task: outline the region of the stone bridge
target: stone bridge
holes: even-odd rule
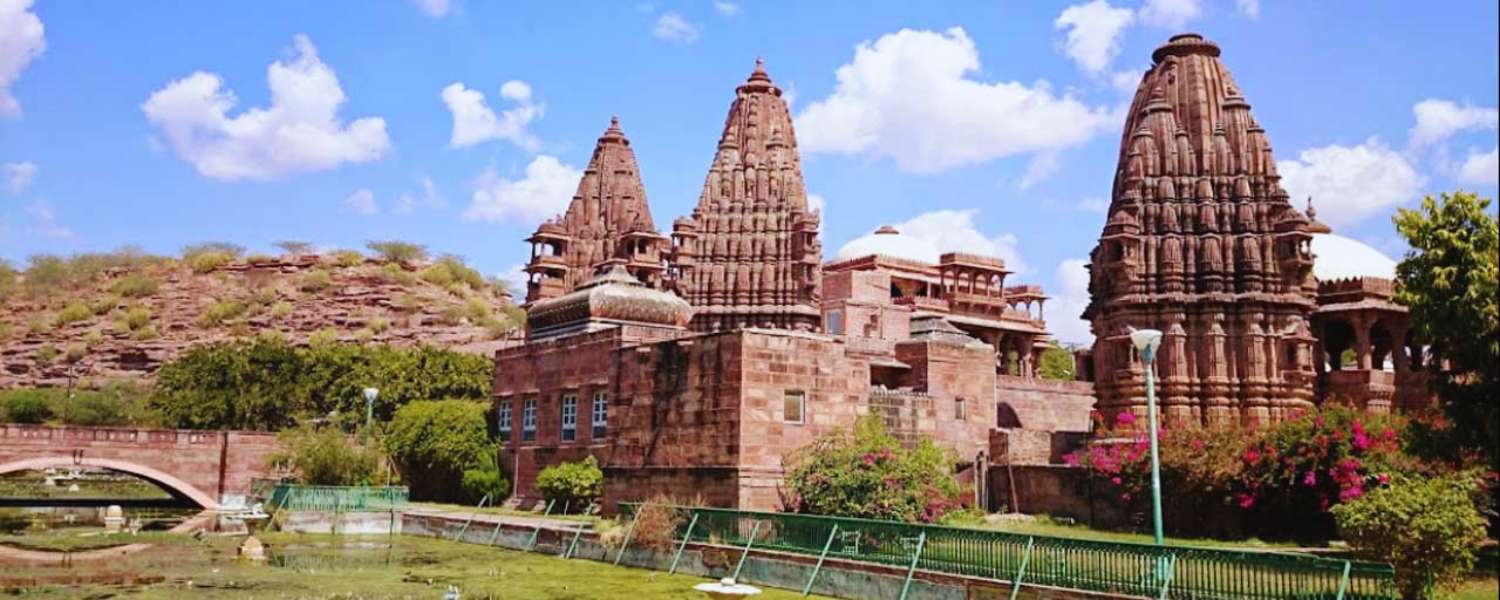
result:
[[[60,427],[6,424],[0,426],[0,475],[17,471],[80,466],[100,468],[131,474],[152,482],[173,494],[207,509],[217,509],[226,498],[247,495],[253,478],[269,476],[268,457],[279,448],[276,434],[255,432],[175,430],[64,426]]]

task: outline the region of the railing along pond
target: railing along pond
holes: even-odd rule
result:
[[[408,500],[408,488],[404,486],[320,486],[279,483],[270,488],[265,504],[268,508],[313,511],[359,512],[396,511],[404,508]]]
[[[1397,599],[1393,568],[1386,564],[1317,557],[1308,555],[1181,546],[1099,541],[886,521],[692,507],[651,506],[652,510],[666,508],[676,512],[674,539],[706,543],[819,556],[819,567],[826,557],[886,564],[913,571],[919,570],[1062,588],[1158,598],[1207,599]],[[640,503],[621,503],[621,513],[631,517],[640,509]]]

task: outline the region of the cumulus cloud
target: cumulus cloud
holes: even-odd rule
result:
[[[1060,262],[1054,275],[1059,288],[1048,291],[1052,298],[1046,305],[1045,314],[1048,329],[1064,343],[1086,345],[1092,344],[1093,336],[1090,329],[1090,323],[1080,318],[1089,301],[1088,285],[1089,277],[1087,269],[1088,260],[1083,258],[1070,258]]]
[[[699,27],[677,13],[669,11],[661,14],[654,24],[652,32],[655,37],[665,40],[682,43],[691,43],[697,40],[700,34]]]
[[[1304,198],[1311,197],[1318,211],[1319,218],[1334,226],[1354,223],[1373,214],[1389,209],[1415,197],[1424,181],[1407,159],[1375,138],[1371,138],[1361,145],[1351,146],[1331,145],[1302,151],[1295,160],[1283,160],[1277,162],[1283,185],[1295,203],[1300,203]]]
[[[973,220],[979,211],[975,209],[954,210],[944,209],[924,213],[895,226],[902,234],[928,241],[941,252],[961,252],[1001,258],[1012,272],[1021,273],[1029,271],[1029,267],[1020,255],[1016,236],[1008,233],[991,236],[979,231]]]
[[[223,81],[219,75],[200,71],[172,82],[153,93],[141,107],[151,124],[160,130],[179,157],[193,165],[203,176],[222,180],[269,179],[288,174],[328,170],[345,163],[357,163],[377,160],[391,147],[382,117],[363,117],[344,125],[337,113],[347,99],[333,70],[321,61],[310,39],[300,34],[294,37],[296,58],[289,62],[275,61],[267,69],[271,105],[267,108],[251,108],[232,118],[228,113],[238,100],[232,91],[222,88]]]
[[[418,9],[429,17],[440,18],[447,15],[451,7],[449,0],[412,0]]]
[[[6,163],[4,167],[6,186],[11,195],[20,195],[28,189],[34,180],[38,171],[37,164],[27,161]]]
[[[498,222],[510,219],[526,223],[536,223],[565,211],[582,175],[581,170],[562,163],[557,158],[540,154],[526,167],[524,179],[510,180],[499,175],[493,167],[485,170],[475,180],[471,204],[463,215],[465,220]]]
[[[740,8],[738,4],[725,0],[714,0],[713,4],[715,11],[724,17],[728,18],[736,16],[739,12]]]
[[[1468,104],[1460,105],[1449,100],[1427,99],[1412,106],[1416,122],[1410,133],[1410,142],[1413,147],[1420,147],[1443,141],[1460,132],[1478,129],[1495,129],[1500,122],[1500,111],[1493,107],[1481,107]]]
[[[441,94],[443,100],[453,117],[453,126],[450,142],[453,147],[467,147],[492,140],[507,140],[526,150],[535,151],[539,146],[539,140],[526,128],[532,121],[542,116],[545,110],[545,105],[533,102],[531,87],[523,81],[512,80],[504,83],[499,90],[501,98],[513,103],[515,107],[502,111],[499,116],[487,105],[484,94],[476,90],[466,88],[462,83],[455,82],[444,88]]]
[[[1259,18],[1260,14],[1260,4],[1259,0],[1236,0],[1236,7],[1245,16],[1253,20]]]
[[[1018,185],[1021,190],[1026,190],[1039,183],[1051,177],[1061,167],[1059,156],[1056,151],[1046,151],[1034,155],[1028,164]]]
[[[1087,3],[1067,7],[1053,23],[1054,29],[1067,30],[1063,48],[1065,54],[1087,72],[1096,73],[1103,71],[1121,50],[1120,36],[1135,16],[1130,9],[1113,7],[1105,0],[1095,0]]]
[[[23,70],[46,49],[44,26],[35,13],[31,12],[32,0],[0,0],[0,117],[18,117],[21,113],[21,105],[13,95],[10,88],[19,78]]]
[[[360,216],[373,216],[379,213],[378,207],[374,199],[373,192],[368,189],[359,189],[344,199],[343,204],[346,210]]]
[[[1169,29],[1180,29],[1185,26],[1187,22],[1197,17],[1201,14],[1200,0],[1145,0],[1139,11],[1138,15],[1141,21],[1147,24]]]
[[[1496,185],[1500,180],[1500,146],[1486,153],[1482,153],[1476,150],[1471,150],[1467,158],[1459,169],[1459,177],[1463,182],[1482,185]]]
[[[857,46],[853,61],[836,69],[837,87],[829,97],[812,103],[795,118],[802,152],[890,157],[902,171],[928,173],[1015,155],[1056,150],[1085,143],[1096,134],[1118,125],[1106,109],[1088,106],[1067,95],[1056,96],[1045,81],[1029,85],[1013,82],[988,83],[969,78],[981,68],[975,44],[961,27],[941,32],[905,29]]]
[[[27,206],[26,211],[31,217],[32,221],[30,230],[34,234],[42,237],[58,239],[72,239],[76,236],[71,229],[59,223],[54,212],[50,206],[43,202],[37,201]]]

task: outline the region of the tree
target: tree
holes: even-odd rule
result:
[[[297,255],[310,254],[313,250],[313,244],[303,241],[287,240],[278,242],[274,245],[288,254]]]
[[[1044,379],[1070,381],[1076,379],[1076,366],[1071,352],[1066,348],[1060,345],[1055,344],[1043,351],[1040,359],[1038,369],[1040,376]]]
[[[348,434],[333,428],[314,429],[309,426],[282,432],[278,438],[283,449],[269,457],[270,466],[291,470],[301,484],[348,486],[353,485],[383,485],[388,483],[382,468],[383,458],[378,451],[355,444]]]
[[[494,445],[488,437],[486,417],[489,404],[468,400],[419,400],[408,404],[399,409],[390,424],[386,439],[386,445],[404,479],[409,483],[413,499],[469,500],[458,495],[464,490],[453,484],[462,482],[465,471],[484,468],[487,462],[492,462]]]
[[[1397,267],[1397,301],[1409,307],[1415,337],[1431,346],[1431,356],[1424,362],[1433,374],[1432,384],[1451,425],[1449,435],[1459,448],[1483,452],[1493,470],[1500,470],[1500,366],[1500,314],[1497,310],[1497,273],[1500,269],[1500,238],[1496,218],[1489,210],[1491,200],[1466,191],[1424,198],[1418,210],[1401,209],[1392,220],[1411,248]]]
[[[366,242],[367,247],[388,262],[405,263],[417,262],[427,259],[427,249],[421,245],[395,240]]]

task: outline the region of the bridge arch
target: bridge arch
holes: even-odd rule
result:
[[[73,467],[96,467],[131,474],[170,490],[196,503],[204,509],[215,510],[220,507],[219,502],[210,494],[175,476],[151,467],[128,461],[98,458],[86,456],[57,455],[26,459],[0,464],[0,475],[18,471]]]

